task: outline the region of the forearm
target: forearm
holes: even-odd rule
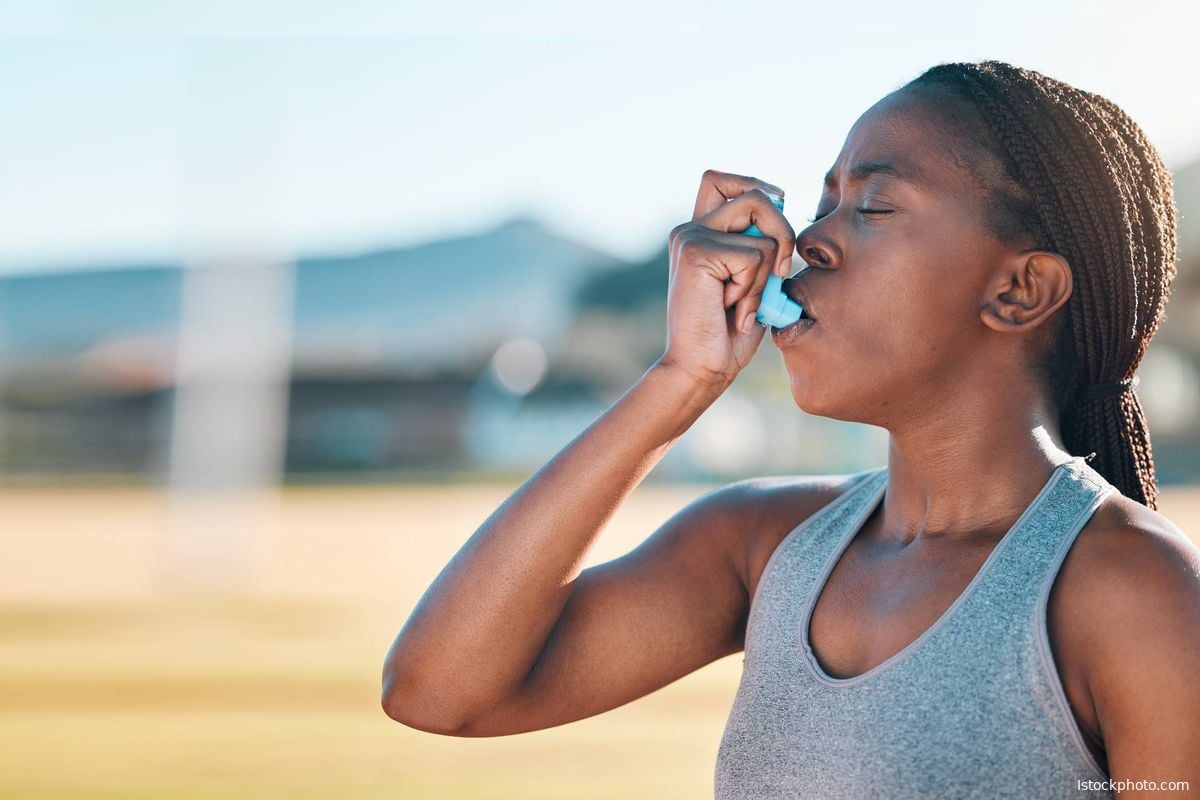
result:
[[[610,517],[677,440],[714,401],[725,387],[702,385],[678,368],[655,364],[599,418],[524,483],[476,531],[440,573],[419,602],[390,650],[384,672],[384,703],[399,713],[418,713],[417,706],[444,719],[462,719],[513,692],[529,673],[561,612],[590,547]]]

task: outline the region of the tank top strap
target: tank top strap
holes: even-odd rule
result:
[[[996,546],[980,570],[977,583],[960,610],[961,624],[974,629],[985,629],[979,623],[984,617],[995,621],[1002,616],[1014,621],[1024,619],[1042,603],[1074,540],[1103,499],[1117,490],[1080,457],[1074,457],[1057,467],[1042,489]]]
[[[820,576],[822,566],[841,542],[846,530],[858,528],[880,498],[886,485],[887,467],[864,470],[846,475],[847,488],[831,501],[811,514],[790,531],[776,547],[761,573],[750,608],[745,641],[745,663],[753,665],[767,650],[759,646],[761,641],[784,637],[799,624],[802,607],[796,598],[806,596]],[[782,657],[790,663],[779,666],[792,671],[799,666],[791,652],[771,650],[771,657]]]

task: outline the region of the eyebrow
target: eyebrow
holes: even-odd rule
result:
[[[917,185],[921,183],[920,179],[914,174],[905,169],[901,169],[892,163],[882,162],[865,162],[852,167],[849,171],[850,182],[859,182],[874,174],[884,174],[912,184]],[[831,187],[837,182],[832,168],[824,177],[824,186]]]

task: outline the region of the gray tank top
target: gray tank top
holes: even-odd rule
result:
[[[1074,720],[1051,655],[1046,626],[1046,605],[1051,585],[1075,537],[1104,498],[1117,490],[1079,456],[1057,466],[1043,488],[994,548],[968,586],[933,625],[908,646],[867,672],[841,680],[824,673],[807,639],[812,608],[838,558],[886,494],[887,467],[853,474],[849,488],[790,532],[771,555],[755,591],[748,617],[742,675],[719,747],[715,776],[716,800],[776,798],[1113,798],[1113,791],[1095,784],[1109,780],[1088,750]]]

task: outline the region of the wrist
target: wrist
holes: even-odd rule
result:
[[[651,370],[661,375],[681,392],[691,396],[705,397],[709,395],[713,401],[731,385],[733,378],[723,374],[686,366],[664,354],[655,362]]]

